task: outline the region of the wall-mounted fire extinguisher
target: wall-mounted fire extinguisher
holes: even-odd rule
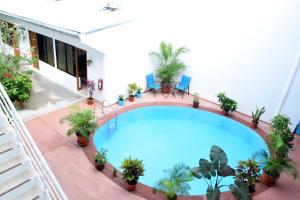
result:
[[[98,90],[101,90],[102,92],[103,88],[103,79],[99,79],[98,82]]]

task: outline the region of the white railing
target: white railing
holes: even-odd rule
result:
[[[17,138],[18,138],[18,142],[23,148],[25,152],[30,158],[35,169],[39,176],[39,178],[50,198],[54,200],[66,200],[68,199],[56,179],[44,158],[41,153],[36,144],[33,140],[28,130],[25,126],[24,123],[20,117],[8,96],[1,83],[0,84],[0,108],[7,117],[8,120],[16,132]]]

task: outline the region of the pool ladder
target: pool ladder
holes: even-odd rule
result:
[[[116,128],[117,128],[118,122],[118,115],[116,111],[110,103],[110,102],[106,100],[102,100],[104,101],[100,102],[100,106],[102,115],[103,115],[107,122],[108,127],[108,131],[109,133],[111,129]],[[113,113],[115,114],[115,118],[114,123],[111,123],[112,120],[110,120],[107,114],[106,114],[104,109],[109,107],[111,108]],[[96,105],[95,103],[94,110],[94,116],[96,113],[95,114]],[[106,103],[109,105],[105,106],[105,104]]]

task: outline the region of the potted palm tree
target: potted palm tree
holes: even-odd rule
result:
[[[134,102],[135,92],[136,94],[137,87],[136,83],[130,83],[128,86],[129,101],[132,102]]]
[[[75,134],[76,134],[77,138],[77,141],[78,145],[83,147],[88,145],[89,141],[89,137],[91,133],[95,130],[98,125],[97,125],[95,117],[93,114],[92,110],[88,109],[84,109],[82,110],[78,107],[74,107],[71,113],[60,120],[60,124],[61,123],[69,122],[70,127],[67,132],[68,137],[69,136]]]
[[[160,45],[160,52],[150,52],[150,55],[154,56],[158,59],[160,63],[159,66],[156,71],[157,76],[160,78],[162,86],[162,92],[167,94],[170,93],[170,85],[173,81],[173,78],[179,75],[179,73],[183,71],[184,70],[186,66],[179,58],[179,56],[189,51],[186,47],[182,47],[175,49],[173,48],[172,44],[163,42],[161,42]]]
[[[128,158],[124,159],[124,160],[121,165],[122,172],[122,176],[123,180],[127,183],[127,190],[129,191],[133,191],[135,188],[138,181],[139,177],[144,175],[144,165],[141,160],[136,159],[132,159],[130,155]]]
[[[106,161],[107,161],[107,149],[105,149],[101,148],[99,152],[96,153],[94,157],[95,163],[95,167],[100,171],[104,169]]]
[[[198,108],[199,106],[200,98],[198,93],[195,93],[194,95],[193,102],[193,106],[194,108]]]
[[[224,115],[227,116],[229,115],[229,112],[233,112],[237,110],[237,102],[234,100],[226,96],[224,92],[221,92],[217,94],[218,100],[220,102],[220,106],[223,111]]]
[[[168,170],[164,170],[167,175],[166,177],[160,179],[157,183],[155,188],[162,191],[166,193],[166,196],[168,200],[173,200],[177,199],[177,195],[186,195],[190,194],[188,192],[190,189],[188,182],[192,180],[193,178],[189,167],[182,163],[177,163],[173,168]]]
[[[259,120],[261,116],[265,111],[265,107],[262,107],[260,110],[257,106],[255,113],[253,111],[252,114],[252,120],[251,127],[255,129],[257,128]]]

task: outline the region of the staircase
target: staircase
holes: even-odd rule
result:
[[[50,169],[30,135],[28,131],[8,97],[0,82],[0,200],[66,200],[67,198],[61,188]]]

